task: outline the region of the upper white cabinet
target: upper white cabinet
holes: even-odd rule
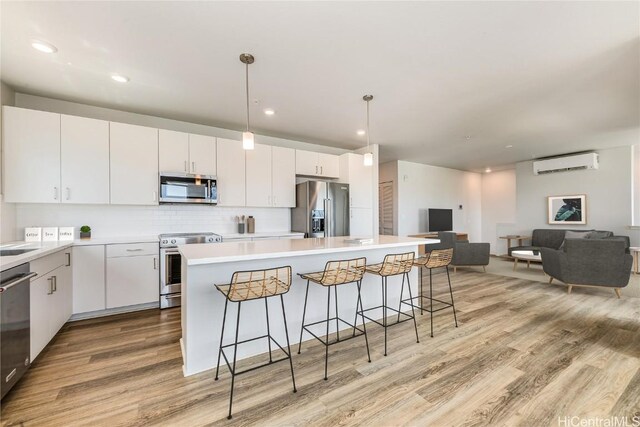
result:
[[[350,208],[365,208],[372,209],[373,198],[372,167],[364,166],[364,156],[359,154],[351,153],[347,153],[340,156],[340,181],[350,184]]]
[[[101,120],[65,115],[61,115],[61,203],[109,204],[109,122]]]
[[[272,206],[272,147],[267,145],[255,144],[254,150],[245,150],[246,158],[246,205],[253,207],[268,207]]]
[[[162,172],[180,172],[207,175],[216,175],[216,137],[191,134],[161,129],[160,128],[158,137],[159,141],[159,170]]]
[[[216,175],[217,171],[216,137],[192,134],[189,134],[189,153],[190,169],[191,173],[205,175]]]
[[[5,106],[3,110],[4,172],[4,193],[6,202],[29,203],[59,203],[61,198],[60,175],[60,114]]]
[[[324,177],[327,178],[338,178],[340,174],[339,167],[339,161],[338,156],[334,155],[307,151],[303,150],[296,150],[296,174],[300,175]]]
[[[295,186],[296,184],[295,178],[296,170],[296,155],[294,149],[281,147],[273,146],[271,159],[272,163],[272,206],[277,207],[296,207],[296,201]]]
[[[217,172],[218,206],[246,206],[245,189],[245,151],[242,146],[242,142],[233,140],[217,138]]]
[[[288,148],[256,144],[254,150],[246,150],[246,205],[253,207],[295,207],[295,150]]]
[[[190,168],[189,159],[189,134],[175,131],[160,129],[158,137],[159,145],[159,171],[164,172],[181,172],[188,173]]]
[[[110,196],[111,204],[140,205],[158,205],[158,129],[112,122],[110,122]]]

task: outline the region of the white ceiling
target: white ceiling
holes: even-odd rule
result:
[[[381,144],[382,160],[399,159],[470,170],[494,167],[536,157],[637,143],[640,139],[640,3],[636,2],[151,2],[1,2],[1,79],[18,91],[239,130],[244,124],[244,67],[237,58],[241,52],[251,52],[257,59],[251,67],[252,122],[257,133],[347,148],[361,147],[366,140],[355,133],[365,126],[365,106],[361,95],[373,93],[371,142]],[[29,46],[32,39],[44,39],[59,48],[56,54],[41,54]],[[132,78],[126,85],[113,82],[109,77],[114,71]],[[261,110],[272,106],[278,114],[267,118]]]

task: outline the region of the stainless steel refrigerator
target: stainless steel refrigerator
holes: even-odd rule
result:
[[[305,237],[319,237],[350,236],[350,226],[349,185],[337,183],[320,181],[307,181],[296,186],[296,206],[292,211],[292,231],[305,233]]]

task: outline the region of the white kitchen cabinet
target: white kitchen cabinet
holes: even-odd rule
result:
[[[189,134],[170,130],[159,129],[158,133],[159,153],[159,172],[181,172],[188,173],[190,170],[189,155]]]
[[[4,106],[3,110],[4,178],[4,197],[6,202],[27,203],[59,203],[61,198],[60,177],[60,114],[41,111]]]
[[[271,159],[272,163],[272,206],[277,207],[296,207],[296,182],[295,178],[296,172],[296,155],[294,149],[282,147],[273,146]]]
[[[158,205],[158,130],[154,128],[111,122],[110,127],[110,204],[135,205]]]
[[[350,208],[350,235],[356,237],[369,237],[374,235],[373,228],[373,213],[371,208]]]
[[[61,115],[61,126],[60,130],[61,144],[61,155],[60,159],[61,167],[61,203],[100,204],[109,204],[109,122],[101,120],[65,115]]]
[[[191,173],[205,175],[216,175],[217,170],[216,157],[216,137],[192,134],[189,134],[189,163]]]
[[[242,142],[233,140],[217,138],[217,170],[218,206],[246,206],[245,189],[246,178],[245,175],[245,151],[242,146]]]
[[[300,175],[321,177],[328,178],[339,178],[339,161],[338,156],[334,155],[301,150],[296,150],[296,174]]]
[[[355,208],[367,208],[372,209],[373,198],[372,167],[368,166],[364,166],[364,156],[360,154],[349,153],[340,156],[340,181],[349,184],[350,190],[350,207]]]
[[[246,158],[246,206],[257,207],[271,207],[273,202],[272,189],[272,147],[267,145],[255,144],[254,150],[245,150]]]
[[[216,175],[216,137],[191,134],[168,130],[160,129],[158,134],[159,150],[159,168],[160,172],[178,172],[207,175]]]
[[[105,294],[105,245],[92,245],[90,246],[77,246],[73,248],[73,314],[102,310],[106,309]]]
[[[151,244],[129,244],[127,245],[108,245],[119,247],[114,251],[107,247],[106,270],[106,305],[107,309],[154,302],[159,302],[159,292],[158,247],[155,243],[155,254],[148,254],[147,248]]]
[[[30,327],[31,331],[30,346],[30,355],[32,362],[71,316],[72,298],[71,251],[67,250],[55,253],[31,262],[31,269],[39,274],[30,283]]]

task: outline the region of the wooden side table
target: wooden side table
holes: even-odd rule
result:
[[[638,271],[639,265],[639,259],[640,247],[630,247],[629,250],[633,257],[633,274],[637,274],[640,272]]]
[[[507,240],[507,250],[508,250],[512,247],[511,242],[512,240],[516,240],[518,242],[518,246],[523,246],[523,241],[526,240],[530,240],[532,236],[512,235],[508,235],[506,236],[501,236],[498,238],[502,239]]]

